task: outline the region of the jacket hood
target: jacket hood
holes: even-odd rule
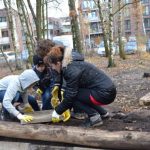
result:
[[[19,80],[21,84],[23,90],[24,90],[34,83],[39,81],[39,77],[37,75],[34,70],[30,69],[26,70],[22,73],[19,75]]]
[[[62,67],[66,67],[70,62],[75,61],[84,61],[84,57],[83,54],[78,53],[80,52],[74,51],[70,48],[66,48],[64,52],[64,55],[62,63]]]

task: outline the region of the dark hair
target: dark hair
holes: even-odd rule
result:
[[[61,62],[63,60],[64,52],[64,47],[55,47],[51,48],[51,51],[47,54],[49,63],[56,64],[57,62]]]
[[[33,57],[33,64],[36,65],[40,65],[44,64],[43,58],[39,57],[41,56],[35,55]]]
[[[44,40],[39,40],[37,43],[36,49],[35,50],[38,56],[42,57],[43,58],[50,52],[51,48],[55,46],[55,43],[52,41],[48,39]]]

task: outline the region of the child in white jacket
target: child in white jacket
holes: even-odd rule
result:
[[[21,112],[16,109],[13,105],[14,102],[19,102],[24,104],[24,105],[28,104],[28,102],[30,103],[29,108],[30,106],[30,104],[35,111],[39,110],[38,104],[37,103],[34,97],[28,95],[27,90],[28,88],[32,87],[35,83],[39,81],[39,77],[36,74],[32,69],[27,69],[29,70],[26,70],[22,73],[19,75],[10,75],[5,77],[0,80],[0,102],[2,103],[2,107],[4,107],[5,112],[7,112],[16,117],[20,120],[25,120],[23,121],[28,122],[32,120],[33,118],[30,116],[22,114]]]

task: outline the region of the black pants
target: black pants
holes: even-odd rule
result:
[[[73,107],[76,110],[74,111],[80,110],[84,111],[89,117],[94,115],[95,114],[100,113],[98,114],[103,115],[107,113],[107,111],[102,107],[98,105],[93,104],[90,99],[90,96],[92,92],[90,89],[79,89],[79,90],[78,94],[74,100]],[[103,97],[104,99],[104,94]],[[102,102],[103,104],[103,99]]]

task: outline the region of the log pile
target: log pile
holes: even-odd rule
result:
[[[22,125],[18,123],[12,122],[6,122],[0,121],[0,136],[5,137],[15,138],[27,140],[34,140],[43,141],[54,142],[59,143],[74,144],[82,146],[91,147],[101,149],[99,148],[121,150],[125,149],[130,150],[149,150],[150,146],[150,136],[149,132],[124,131],[111,132],[97,129],[76,127],[66,126],[50,125],[38,124],[34,124]]]

